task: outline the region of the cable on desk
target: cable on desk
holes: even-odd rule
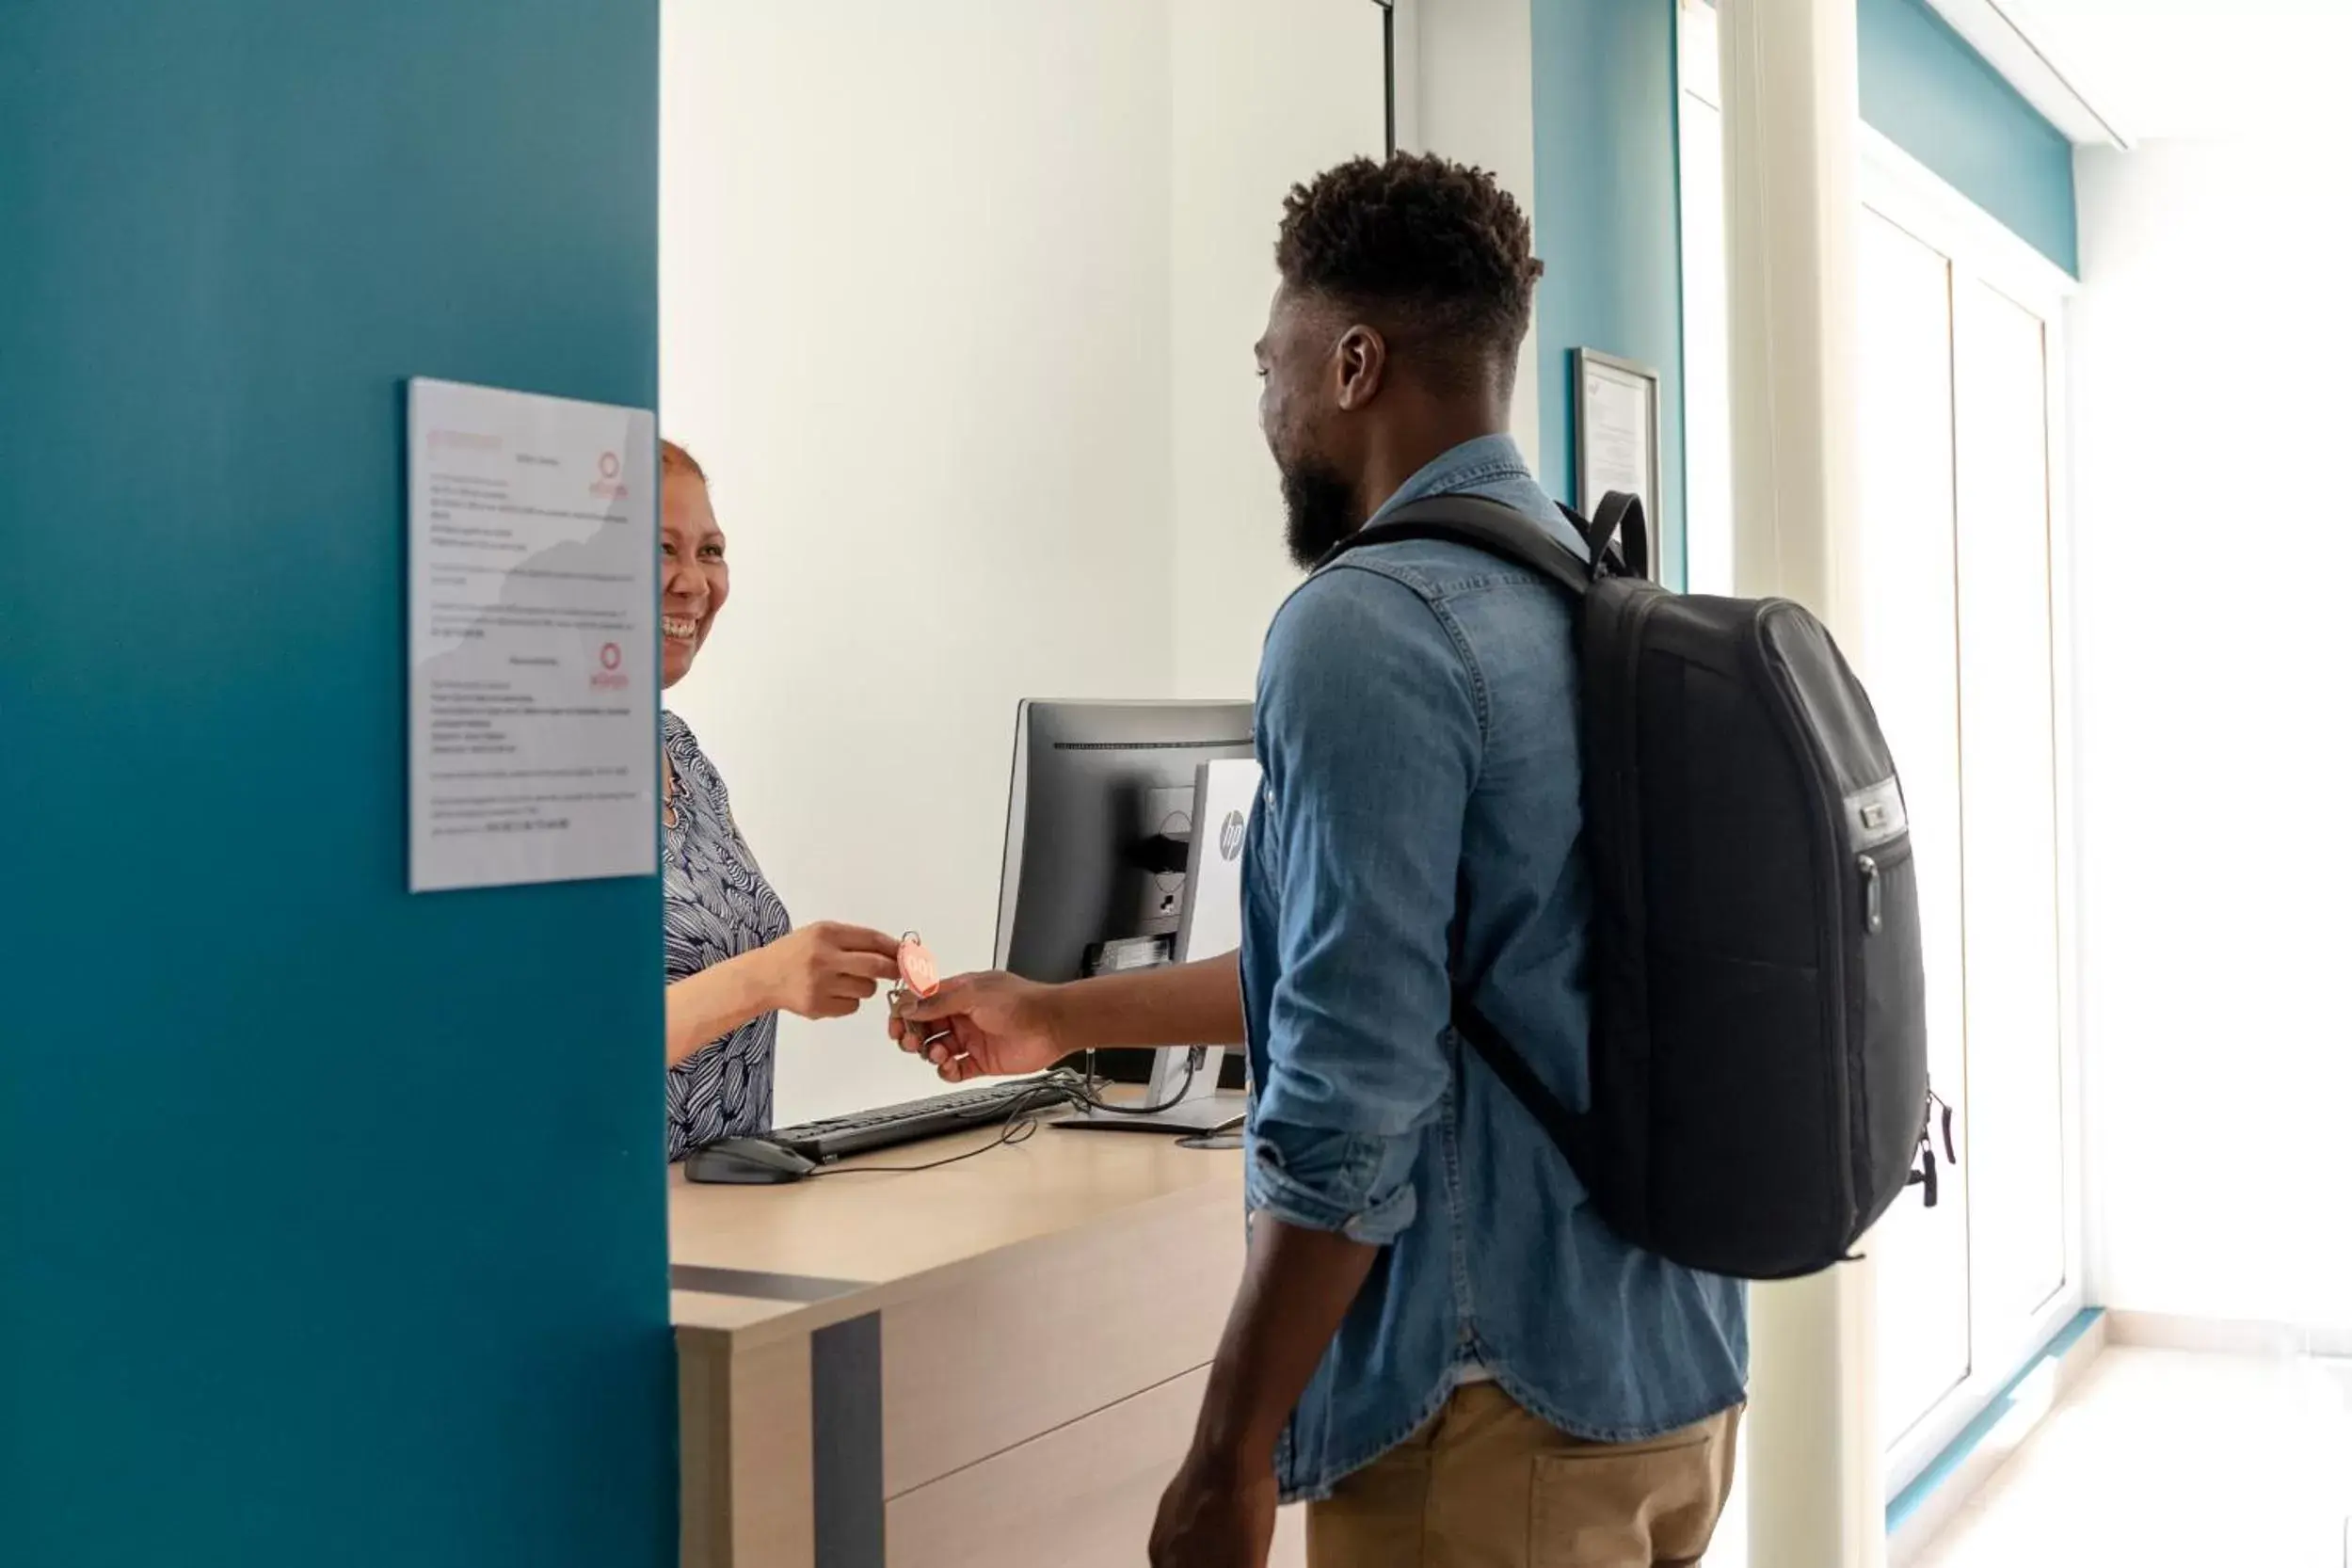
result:
[[[1094,1092],[1096,1085],[1105,1080],[1090,1076],[1082,1080],[1078,1094],[1080,1102],[1088,1108],[1105,1113],[1141,1117],[1162,1113],[1184,1102],[1205,1060],[1205,1049],[1196,1047],[1188,1049],[1183,1079],[1170,1097],[1156,1105],[1136,1106],[1117,1104],[1104,1100]]]

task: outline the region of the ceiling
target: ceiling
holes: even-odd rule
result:
[[[2256,132],[2294,121],[2341,121],[2339,104],[2352,68],[2352,0],[1992,0],[1996,8],[2102,117],[2130,139]]]

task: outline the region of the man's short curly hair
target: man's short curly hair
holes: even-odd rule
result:
[[[1542,263],[1531,254],[1530,225],[1517,202],[1486,171],[1429,154],[1397,152],[1379,162],[1361,157],[1336,167],[1288,193],[1275,257],[1283,281],[1294,291],[1327,296],[1367,313],[1368,323],[1400,339],[1403,358],[1439,371],[1497,370],[1506,379],[1528,329]]]

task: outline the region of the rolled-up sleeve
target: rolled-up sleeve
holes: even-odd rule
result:
[[[1255,1116],[1247,1193],[1253,1209],[1304,1226],[1385,1245],[1414,1223],[1416,1153],[1448,1090],[1449,955],[1464,816],[1482,750],[1482,715],[1475,672],[1451,626],[1418,592],[1377,570],[1342,568],[1311,580],[1284,608],[1269,635],[1256,717],[1278,858],[1279,916],[1265,1030],[1268,1068]]]

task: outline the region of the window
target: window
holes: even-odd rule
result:
[[[1920,865],[1933,1082],[1957,1112],[1961,1158],[1933,1211],[1909,1197],[1875,1232],[1880,1411],[1891,1491],[1913,1479],[2081,1304],[2066,948],[2062,604],[2056,379],[2067,280],[2053,266],[1865,126],[1857,259],[1860,551],[1866,602],[1852,653],[1872,692],[1903,776]],[[1694,591],[1727,591],[1733,581],[1721,125],[1713,8],[1684,0],[1681,108],[1688,584]]]

